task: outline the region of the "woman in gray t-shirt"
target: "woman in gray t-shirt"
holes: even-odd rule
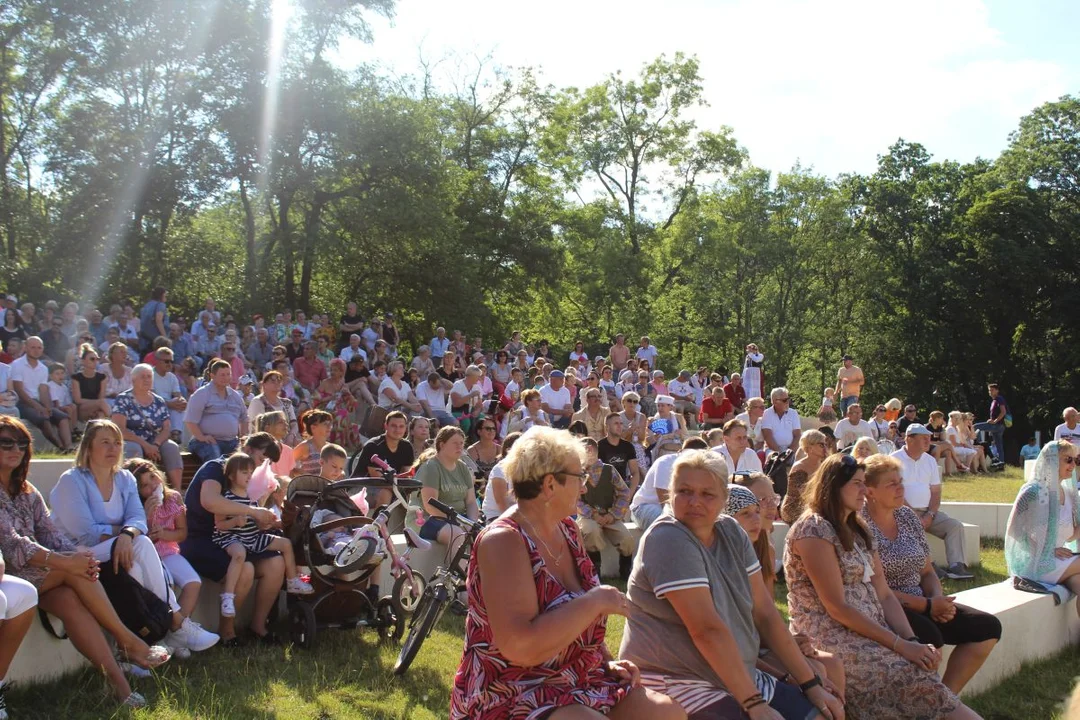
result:
[[[784,718],[843,718],[842,703],[824,689],[794,641],[761,580],[760,565],[748,537],[732,517],[719,517],[727,498],[727,467],[718,454],[700,450],[683,453],[676,462],[672,474],[670,507],[644,534],[626,592],[632,606],[620,648],[620,658],[634,661],[641,669],[643,685],[678,700],[692,720],[708,720],[749,716],[752,720]],[[789,685],[754,669],[762,639],[793,672]]]

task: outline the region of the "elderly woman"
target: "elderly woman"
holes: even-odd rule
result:
[[[398,361],[394,361],[388,364],[387,375],[382,381],[378,390],[378,401],[379,407],[389,410],[399,409],[409,414],[423,413],[423,409],[405,378],[405,363]]]
[[[539,390],[529,388],[521,392],[521,407],[512,413],[508,426],[508,432],[524,432],[534,426],[549,426],[550,424],[541,408],[542,400]]]
[[[132,690],[101,628],[107,630],[114,638],[122,655],[141,667],[154,667],[168,660],[168,650],[162,647],[150,647],[123,624],[98,581],[99,564],[91,551],[79,548],[56,528],[40,494],[27,479],[32,451],[31,434],[19,420],[0,416],[0,546],[5,562],[5,580],[0,587],[7,594],[7,580],[19,578],[35,588],[40,608],[61,619],[74,646],[96,667],[104,673],[116,696],[127,706],[140,707],[146,704],[145,698]],[[18,627],[0,626],[0,659],[8,652],[13,655],[18,644],[8,644]],[[26,605],[28,596],[24,593],[17,604]],[[10,606],[16,592],[7,597]]]
[[[740,414],[735,418],[744,422],[748,428],[748,433],[747,433],[751,448],[760,451],[764,446],[764,437],[762,433],[762,422],[766,406],[764,398],[760,397],[752,397],[747,400],[746,406],[747,408],[746,412]]]
[[[180,545],[182,555],[202,577],[218,582],[223,580],[230,563],[230,556],[212,540],[216,515],[235,516],[249,516],[263,531],[280,527],[280,521],[271,509],[251,506],[227,499],[223,494],[228,485],[224,470],[227,457],[221,457],[207,462],[200,468],[187,488],[185,501],[188,536]],[[257,639],[275,640],[267,631],[268,616],[276,605],[284,582],[285,568],[284,560],[278,552],[265,551],[260,553],[248,553],[235,593],[235,607],[242,607],[252,587],[256,585],[251,624],[251,630]],[[268,433],[257,433],[244,439],[239,449],[260,465],[267,458],[273,463],[280,459],[278,442]],[[235,616],[221,616],[218,628],[224,647],[235,647],[239,644],[235,624]]]
[[[94,420],[89,423],[79,446],[74,468],[64,472],[50,494],[50,504],[55,511],[58,527],[80,545],[88,547],[98,562],[113,562],[114,567],[122,567],[140,584],[166,603],[172,611],[172,630],[162,641],[167,647],[202,651],[214,645],[220,639],[183,615],[170,585],[166,582],[165,573],[153,542],[149,537],[145,513],[137,482],[130,472],[121,468],[124,440],[119,427],[108,420]]]
[[[262,377],[260,394],[254,397],[248,407],[249,423],[254,423],[255,418],[264,413],[273,411],[282,412],[286,418],[287,432],[283,440],[287,444],[294,445],[300,441],[300,436],[295,407],[291,401],[281,395],[285,379],[278,371],[268,371]]]
[[[788,486],[780,510],[780,515],[783,521],[791,525],[802,515],[805,503],[804,490],[809,481],[828,454],[826,436],[818,430],[807,430],[800,438],[800,450],[803,455],[792,467],[788,474]]]
[[[786,542],[784,563],[792,630],[806,635],[814,645],[841,658],[846,669],[846,706],[852,717],[892,720],[947,718],[954,720],[979,718],[935,675],[942,656],[935,646],[921,642],[913,631],[897,598],[890,590],[870,531],[859,517],[866,495],[864,466],[848,455],[835,454],[824,461],[805,490],[806,511],[790,530]]]
[[[858,461],[863,462],[871,456],[879,453],[878,443],[871,437],[860,437],[852,447],[851,452],[852,456]]]
[[[664,455],[679,451],[683,442],[688,436],[685,420],[682,415],[674,412],[675,403],[673,397],[669,395],[657,395],[656,399],[657,411],[656,415],[650,417],[647,423],[647,442],[654,461]]]
[[[637,669],[632,663],[612,660],[604,642],[606,615],[628,613],[628,601],[618,589],[599,585],[597,574],[582,545],[573,519],[584,478],[582,447],[567,432],[537,427],[516,441],[505,464],[518,503],[514,509],[492,523],[478,538],[468,568],[469,608],[465,648],[452,691],[450,713],[452,720],[484,720],[525,716],[561,720],[610,717],[672,720],[686,716],[672,701],[637,686]]]
[[[1075,471],[1078,458],[1078,447],[1066,441],[1056,440],[1046,444],[1039,454],[1031,479],[1020,488],[1008,520],[1005,542],[1005,556],[1008,570],[1011,575],[1043,583],[1067,586],[1074,594],[1080,594],[1080,557],[1074,556],[1075,542],[1080,535],[1080,508]]]
[[[826,690],[798,648],[761,580],[760,565],[748,536],[733,517],[721,515],[728,498],[727,467],[720,455],[706,449],[681,452],[672,469],[669,509],[652,524],[641,539],[626,593],[632,606],[618,655],[640,667],[643,685],[674,699],[696,720],[739,718],[843,718],[842,704]],[[755,668],[762,639],[792,671],[791,684],[777,680]]]
[[[956,646],[941,679],[957,695],[983,664],[1001,636],[1001,623],[993,615],[958,604],[944,594],[931,562],[931,555],[919,517],[904,501],[901,463],[893,457],[879,454],[868,459],[865,472],[866,502],[861,514],[872,534],[889,588],[899,601],[914,632],[921,640],[939,647],[946,644]]]
[[[162,398],[152,392],[154,371],[150,365],[138,364],[132,371],[132,388],[117,396],[112,413],[112,421],[121,431],[124,441],[124,456],[128,458],[143,457],[157,463],[163,464],[170,486],[177,490],[181,487],[183,464],[178,446],[169,438],[172,430],[168,405]]]

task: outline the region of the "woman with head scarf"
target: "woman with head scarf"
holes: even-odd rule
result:
[[[1075,549],[1080,523],[1080,503],[1077,499],[1075,472],[1078,448],[1067,441],[1052,441],[1042,448],[1030,481],[1025,483],[1019,491],[1008,521],[1005,542],[1006,563],[1010,574],[1043,583],[1065,585],[1074,593],[1080,594],[1080,560],[1067,545]]]

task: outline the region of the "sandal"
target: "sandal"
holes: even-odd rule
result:
[[[132,691],[121,703],[122,706],[132,708],[134,709],[146,707],[148,703],[145,697],[138,692]]]

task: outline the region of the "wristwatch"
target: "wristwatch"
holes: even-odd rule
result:
[[[127,535],[129,537],[133,540],[136,538],[136,531],[131,527],[125,527],[121,529],[119,534],[123,535]]]

